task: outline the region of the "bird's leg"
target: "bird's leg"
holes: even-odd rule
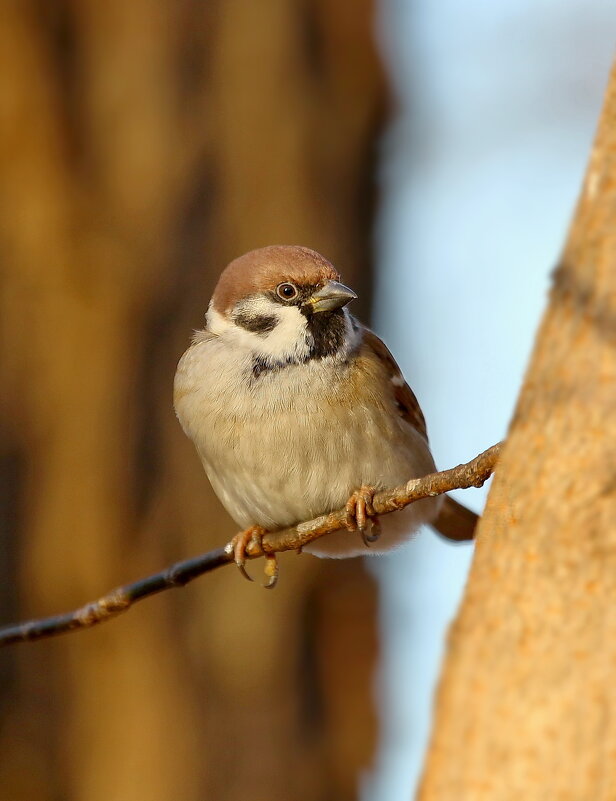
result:
[[[358,529],[361,533],[362,539],[366,547],[377,541],[381,534],[380,523],[373,507],[373,499],[376,489],[365,485],[351,495],[346,504],[346,526],[349,531],[354,531]],[[371,525],[371,532],[369,536],[366,531],[368,520]]]
[[[235,535],[224,549],[229,553],[233,553],[234,560],[238,568],[243,576],[250,581],[254,581],[245,569],[246,555],[246,551],[249,545],[253,543],[256,544],[263,554],[266,562],[265,569],[267,580],[264,586],[269,589],[274,587],[277,582],[279,572],[277,558],[275,554],[271,552],[266,552],[263,546],[263,538],[267,531],[262,526],[254,525]]]

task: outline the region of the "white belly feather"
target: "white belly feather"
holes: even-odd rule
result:
[[[206,335],[185,353],[178,367],[175,385],[175,408],[182,427],[194,442],[214,490],[235,521],[243,528],[256,523],[270,530],[289,526],[342,507],[351,494],[363,484],[380,488],[395,487],[409,478],[434,471],[434,464],[425,440],[390,408],[367,399],[360,386],[351,405],[341,383],[348,382],[350,364],[337,363],[332,371],[322,371],[322,361],[289,366],[247,382],[253,363],[248,353],[244,360],[230,360],[223,341]],[[382,519],[383,535],[369,552],[380,553],[404,541],[417,526],[434,518],[441,499],[428,499]],[[316,540],[306,550],[322,556],[349,556],[367,553],[359,535],[340,532]]]

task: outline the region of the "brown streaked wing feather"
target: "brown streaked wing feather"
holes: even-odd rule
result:
[[[428,440],[427,429],[425,419],[415,395],[404,379],[402,373],[393,356],[387,347],[378,336],[368,329],[363,328],[363,341],[385,365],[391,380],[391,384],[396,403],[403,419],[411,425]]]

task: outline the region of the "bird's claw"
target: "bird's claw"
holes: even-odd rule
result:
[[[361,534],[364,545],[368,548],[380,538],[381,534],[381,529],[380,520],[375,516],[370,518],[371,525],[370,534],[368,534],[366,530],[361,530]]]
[[[254,581],[247,571],[245,566],[246,562],[246,551],[250,544],[254,543],[265,556],[265,569],[266,581],[263,586],[268,589],[272,588],[276,585],[279,573],[277,557],[274,553],[265,552],[263,546],[263,537],[267,533],[265,529],[260,526],[252,526],[235,535],[225,548],[228,554],[232,554],[235,563],[243,577],[250,581]]]
[[[266,582],[262,585],[265,589],[271,589],[275,587],[277,583],[279,574],[278,560],[274,553],[265,554],[265,567],[264,571],[267,578]]]
[[[363,486],[351,495],[346,504],[346,526],[349,531],[354,531],[359,529],[364,543],[366,547],[377,541],[381,534],[380,523],[373,507],[373,501],[375,490],[373,487]],[[367,533],[368,522],[370,522],[370,534]]]

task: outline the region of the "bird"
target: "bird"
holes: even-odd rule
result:
[[[192,342],[179,361],[174,382],[174,409],[184,431],[193,442],[214,491],[241,531],[229,544],[237,565],[245,575],[246,548],[254,539],[260,546],[265,535],[347,506],[347,528],[316,539],[302,550],[324,559],[383,554],[407,541],[423,523],[435,523],[443,502],[442,497],[425,498],[379,520],[373,512],[373,494],[436,471],[429,445],[425,418],[415,396],[385,343],[351,314],[347,305],[357,298],[328,259],[308,247],[292,245],[273,245],[253,250],[233,260],[221,273],[207,311],[205,328],[194,333]],[[274,585],[278,571],[269,571],[268,587]]]

